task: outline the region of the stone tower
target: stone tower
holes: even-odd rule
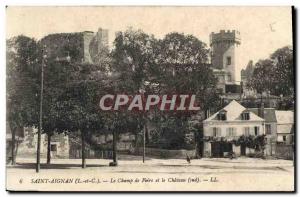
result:
[[[103,47],[108,47],[108,29],[105,29],[99,28],[97,33],[96,34],[97,39],[98,43],[98,50],[99,50]]]
[[[97,33],[91,32],[84,32],[84,49],[85,60],[89,60],[86,62],[93,63],[98,62],[101,57],[101,55],[103,52],[103,50],[108,50],[109,45],[108,44],[108,33],[109,33],[108,29],[105,29],[99,28]]]
[[[219,79],[218,87],[224,91],[222,92],[229,92],[233,93],[237,91],[235,86],[240,84],[241,79],[240,72],[238,68],[239,64],[239,46],[241,43],[240,32],[236,31],[237,30],[229,31],[222,30],[218,33],[211,32],[210,36],[211,58],[212,68],[213,66],[215,76]]]

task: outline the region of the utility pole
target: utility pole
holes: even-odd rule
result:
[[[86,168],[86,157],[85,142],[85,132],[84,130],[80,130],[81,132],[81,136],[82,148],[81,146],[82,150],[82,156],[81,154],[82,158],[82,168]]]
[[[36,172],[38,173],[40,170],[40,155],[41,137],[42,124],[43,108],[43,88],[44,74],[45,58],[47,57],[45,53],[45,46],[43,50],[43,55],[41,69],[41,87],[40,96],[40,105],[39,122],[38,133],[37,146],[37,150],[36,167]]]
[[[146,122],[144,122],[143,135],[143,163],[145,163],[145,140],[146,126]]]
[[[145,147],[146,143],[145,142],[146,138],[145,134],[146,136],[146,125],[147,121],[146,116],[147,118],[146,113],[146,111],[144,111],[144,113],[142,117],[143,127],[143,163],[145,163]],[[145,92],[146,92],[143,86],[139,91],[142,95],[143,99],[142,97],[143,101],[145,98]]]

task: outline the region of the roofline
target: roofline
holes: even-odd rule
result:
[[[223,121],[219,120],[207,120],[209,121],[204,120],[203,123],[213,122],[217,123],[215,122],[220,123],[224,122],[228,123],[232,122],[237,123],[242,122],[240,123],[255,122],[267,122],[264,120],[229,120],[231,121],[224,120],[226,121],[222,120]]]
[[[288,133],[282,133],[278,132],[275,134],[293,134],[295,133],[290,133],[292,132]]]
[[[262,109],[260,108],[256,107],[254,108],[245,108],[248,109]],[[275,111],[275,108],[265,108],[264,106],[264,109],[274,109]],[[277,109],[276,111],[278,111]],[[283,111],[285,111],[284,109]]]

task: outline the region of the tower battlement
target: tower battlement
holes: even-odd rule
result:
[[[226,31],[221,29],[219,33],[214,33],[213,31],[210,35],[210,45],[214,44],[215,43],[227,41],[234,42],[238,44],[240,44],[241,41],[240,32],[235,30],[228,30]]]

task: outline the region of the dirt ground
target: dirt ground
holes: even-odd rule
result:
[[[214,159],[205,158],[197,160],[192,160],[190,164],[185,160],[181,159],[153,159],[147,158],[144,164],[141,157],[123,157],[118,162],[118,167],[108,167],[110,160],[102,159],[87,159],[87,168],[81,169],[81,159],[52,159],[51,165],[46,165],[43,158],[40,173],[35,173],[35,159],[31,158],[18,158],[16,166],[7,166],[7,174],[6,181],[8,190],[55,191],[294,191],[294,169],[292,161],[284,160],[267,160],[247,158],[229,159],[214,158]]]

